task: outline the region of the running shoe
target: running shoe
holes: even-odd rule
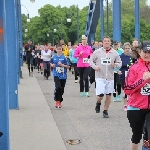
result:
[[[75,80],[75,83],[78,83],[78,80]]]
[[[85,92],[85,97],[89,97],[89,93],[87,92]]]
[[[113,102],[116,102],[117,101],[117,97],[113,97]]]
[[[118,95],[117,97],[117,101],[122,101],[121,95]]]
[[[124,105],[124,111],[127,111],[127,105]]]
[[[96,104],[96,108],[95,106],[96,113],[100,113],[100,105],[102,104],[97,102]]]
[[[59,103],[59,107],[57,108],[62,108],[62,105],[60,101]]]
[[[56,101],[55,106],[57,108],[59,108],[60,104],[60,101]]]
[[[150,150],[150,144],[149,140],[147,141],[148,140],[144,140],[143,143],[142,150]]]
[[[150,150],[150,148],[146,148],[142,147],[142,150]]]
[[[84,92],[80,92],[80,96],[83,97],[84,96]]]
[[[103,112],[103,118],[109,118],[108,112],[109,111],[105,110]]]

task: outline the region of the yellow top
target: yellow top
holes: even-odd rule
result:
[[[65,56],[69,56],[69,50],[67,46],[67,44],[62,52],[64,55]]]

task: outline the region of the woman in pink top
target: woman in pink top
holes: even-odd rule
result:
[[[146,120],[146,126],[148,127],[148,125],[150,118],[150,71],[150,41],[143,41],[141,44],[141,50],[139,51],[140,57],[136,63],[132,66],[130,68],[127,75],[125,83],[124,91],[129,97],[127,104],[128,104],[127,111],[127,117],[129,121],[130,125],[130,126],[132,129],[133,134],[131,140],[131,150],[138,150],[138,148],[141,138],[142,138],[143,128],[145,120]],[[147,127],[148,133],[148,139],[146,139],[148,143],[148,146],[146,150],[148,150],[150,149],[150,128],[148,128]],[[145,148],[144,146],[142,150],[145,150]]]
[[[92,53],[93,52],[91,47],[87,45],[87,37],[83,35],[82,36],[82,44],[77,47],[74,54],[74,57],[78,58],[77,67],[78,72],[80,77],[80,95],[83,96],[89,97],[89,93],[88,95],[89,89],[89,83],[88,78],[90,71],[90,67],[89,60],[90,56]],[[85,94],[84,92],[85,89]]]

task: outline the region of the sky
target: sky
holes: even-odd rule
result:
[[[62,7],[66,6],[68,7],[72,5],[79,5],[77,6],[81,9],[86,6],[90,6],[89,5],[90,0],[35,0],[35,2],[33,3],[30,2],[30,0],[21,0],[21,4],[24,5],[20,8],[22,9],[22,14],[28,14],[29,11],[29,14],[30,18],[35,17],[33,16],[38,16],[38,9],[39,9],[45,5],[48,4],[52,4],[50,5],[56,6],[61,5]],[[150,5],[150,0],[148,0],[148,4]],[[112,0],[108,0],[110,1]]]
[[[61,5],[62,7],[66,6],[68,7],[72,5],[79,5],[77,6],[81,9],[86,6],[90,6],[89,5],[90,0],[35,0],[35,2],[33,3],[30,2],[30,0],[21,0],[21,4],[25,6],[23,6],[21,7],[22,13],[23,14],[28,14],[29,11],[29,14],[30,18],[35,17],[33,16],[38,16],[38,9],[39,9],[45,5],[48,4],[52,4],[50,5],[56,6]]]

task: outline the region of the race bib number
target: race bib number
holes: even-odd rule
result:
[[[150,84],[148,83],[143,87],[141,89],[141,94],[144,95],[150,95]]]
[[[87,58],[83,58],[83,63],[89,63],[89,59]]]
[[[125,71],[125,77],[127,77],[128,71]]]
[[[64,67],[56,67],[56,72],[59,73],[64,73]]]
[[[111,63],[111,58],[101,58],[101,64],[104,65],[110,65]]]

